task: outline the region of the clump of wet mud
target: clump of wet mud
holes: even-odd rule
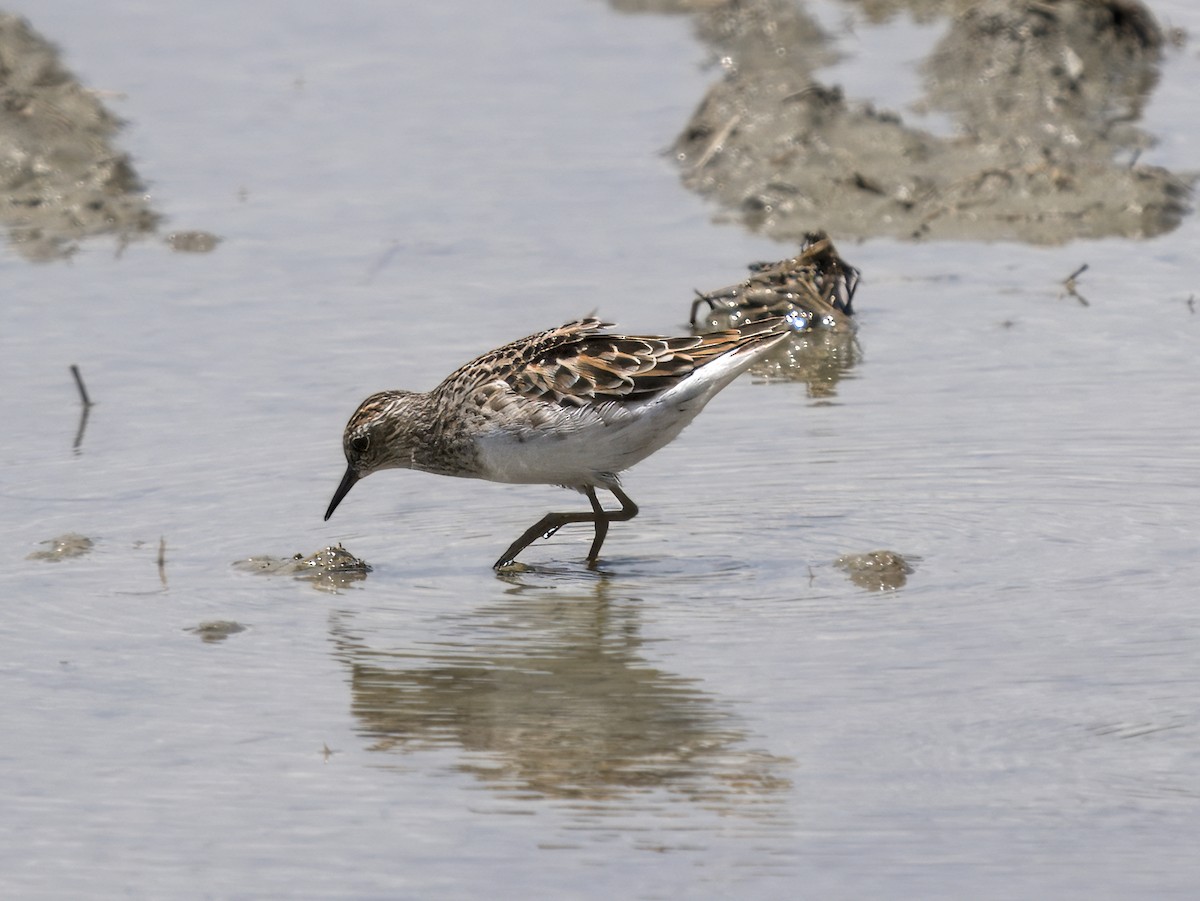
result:
[[[269,575],[289,576],[310,582],[318,589],[335,592],[365,578],[372,568],[364,561],[356,557],[340,545],[329,546],[307,556],[298,553],[291,557],[282,558],[265,555],[255,556],[234,562],[234,567],[243,571]]]
[[[707,292],[697,292],[691,308],[690,325],[698,332],[734,328],[771,316],[785,316],[792,325],[793,336],[750,370],[760,378],[806,382],[811,397],[831,397],[840,378],[855,365],[860,356],[853,320],[853,300],[861,273],[840,257],[826,233],[807,234],[798,255],[775,263],[750,263],[751,276],[738,284]],[[696,319],[706,303],[709,309]]]
[[[0,13],[0,199],[0,218],[16,251],[31,261],[41,262],[69,257],[83,238],[104,234],[116,235],[122,244],[155,231],[160,218],[145,199],[145,189],[128,155],[115,149],[111,143],[122,123],[103,106],[97,92],[86,89],[59,61],[59,50],[36,33],[22,17]]]
[[[83,556],[91,552],[94,546],[92,539],[76,533],[66,533],[55,538],[40,542],[47,549],[31,552],[26,559],[53,562],[58,562],[67,559]]]
[[[915,571],[912,564],[898,553],[886,550],[878,550],[864,553],[843,555],[834,561],[834,566],[844,571],[852,582],[859,587],[873,591],[895,590],[904,586],[907,582],[907,577]]]
[[[165,237],[165,242],[173,251],[185,253],[208,253],[213,251],[221,241],[220,237],[206,231],[192,230],[172,232]]]
[[[952,116],[958,133],[944,138],[906,124],[900,115],[845,96],[840,87],[817,80],[814,72],[834,59],[834,40],[792,0],[679,0],[665,9],[692,12],[699,36],[709,44],[724,73],[699,106],[673,147],[687,186],[718,201],[735,219],[776,239],[795,240],[818,228],[843,238],[958,239],[1011,240],[1042,244],[1111,236],[1145,238],[1175,229],[1186,211],[1195,174],[1177,174],[1136,160],[1154,140],[1136,125],[1156,83],[1165,38],[1150,12],[1137,0],[991,0],[932,2],[843,1],[877,21],[904,9],[925,20],[952,16],[948,32],[922,67],[926,94],[920,106]]]

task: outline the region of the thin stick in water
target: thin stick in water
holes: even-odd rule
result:
[[[74,378],[81,397],[82,402],[85,408],[94,405],[90,399],[83,381],[78,366],[72,363],[70,370]]]
[[[1089,306],[1088,302],[1077,290],[1076,279],[1089,268],[1089,264],[1084,263],[1067,277],[1063,284],[1064,285],[1065,293],[1077,299],[1082,306]]]

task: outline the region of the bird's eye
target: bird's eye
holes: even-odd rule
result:
[[[358,435],[351,439],[350,444],[351,449],[360,454],[366,452],[370,443],[368,435]]]

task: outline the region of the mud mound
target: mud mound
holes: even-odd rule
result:
[[[82,238],[103,234],[115,235],[123,243],[154,231],[160,218],[145,201],[145,188],[127,155],[113,148],[111,141],[122,123],[102,105],[96,93],[86,89],[60,64],[58,50],[34,32],[23,18],[0,13],[0,197],[0,220],[8,230],[11,243],[27,260],[46,261],[68,257]]]
[[[910,4],[862,3],[876,20],[912,5],[923,18],[955,14],[948,32],[923,66],[927,107],[952,116],[959,134],[943,138],[905,124],[900,115],[845,97],[839,87],[820,83],[813,73],[832,59],[832,41],[799,5],[778,0],[736,1],[696,8],[697,31],[711,46],[725,73],[705,97],[673,148],[688,186],[719,201],[736,219],[779,240],[801,240],[808,231],[825,230],[843,239],[872,237],[1007,240],[1044,244],[1111,236],[1144,238],[1175,229],[1187,209],[1193,177],[1138,163],[1139,154],[1154,141],[1136,126],[1155,83],[1165,40],[1151,13],[1135,0],[1004,0]]]

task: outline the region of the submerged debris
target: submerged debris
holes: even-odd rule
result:
[[[318,589],[334,592],[366,577],[372,569],[366,562],[356,557],[339,544],[335,547],[329,546],[306,557],[299,553],[287,559],[265,555],[255,556],[234,562],[234,567],[244,571],[274,575],[288,575],[311,582]]]
[[[845,571],[852,582],[860,587],[874,591],[894,590],[903,587],[907,581],[907,576],[914,571],[913,566],[898,553],[885,550],[879,550],[864,553],[843,555],[834,561],[834,566]]]
[[[27,555],[26,559],[35,560],[44,560],[50,562],[58,562],[64,559],[82,556],[90,552],[94,545],[93,541],[85,536],[74,533],[66,533],[55,538],[49,539],[39,543],[48,546],[47,550],[34,551]]]
[[[203,622],[196,626],[186,628],[183,630],[197,635],[208,644],[223,641],[230,635],[245,631],[246,627],[234,621],[217,620]]]
[[[854,336],[853,303],[860,276],[859,270],[842,260],[825,232],[807,233],[798,255],[778,262],[750,264],[751,276],[741,283],[705,293],[698,292],[691,308],[691,325],[696,332],[733,328],[768,317],[784,315],[790,320],[795,333],[792,338],[750,370],[759,377],[807,382],[810,396],[821,398],[834,395],[837,382],[859,360],[860,352]],[[698,321],[699,308],[707,302],[710,310]]]
[[[696,328],[698,308],[706,302],[711,310],[703,323],[706,329],[736,327],[745,323],[780,315],[790,317],[797,331],[818,327],[836,331],[852,329],[852,303],[860,275],[859,271],[839,257],[828,234],[822,232],[806,233],[799,255],[774,263],[759,262],[749,265],[752,275],[741,283],[705,293],[698,293],[692,304],[689,323]]]

